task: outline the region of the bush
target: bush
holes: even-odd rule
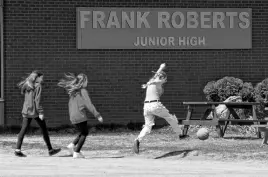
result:
[[[208,82],[203,91],[206,96],[207,101],[219,102],[223,102],[224,101],[231,96],[240,96],[242,97],[242,101],[254,102],[254,89],[251,83],[246,83],[248,82],[242,83],[244,82],[240,79],[232,77],[224,77],[224,78],[214,81]]]
[[[265,79],[261,82],[256,85],[254,89],[254,93],[255,99],[256,101],[264,103],[264,101],[265,103],[267,98],[268,92],[268,78]]]
[[[207,101],[218,102],[222,102],[224,101],[228,98],[232,96],[239,96],[241,97],[243,102],[255,102],[254,95],[254,88],[252,84],[247,82],[244,83],[241,79],[232,77],[224,77],[224,78],[214,81],[208,82],[203,91],[206,96]],[[252,114],[251,110],[248,110],[236,109],[237,114],[241,117],[248,117]]]
[[[220,100],[220,98],[218,94],[218,89],[216,87],[215,81],[210,81],[212,82],[208,82],[203,91],[206,96],[206,99],[209,101],[215,102],[219,102]]]
[[[262,105],[258,106],[257,112],[258,116],[259,117],[263,118],[268,116],[268,115],[264,110],[265,106],[267,106],[267,102],[268,88],[268,78],[265,79],[261,82],[256,85],[254,89],[254,100],[255,98],[256,102],[260,102],[261,104]]]
[[[253,85],[250,83],[246,82],[244,84],[243,82],[243,86],[242,89],[239,94],[242,98],[242,101],[255,102],[254,89]]]

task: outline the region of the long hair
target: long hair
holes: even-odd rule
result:
[[[67,73],[69,74],[64,74],[65,76],[65,78],[60,80],[60,82],[58,84],[59,87],[63,87],[67,92],[70,96],[75,94],[76,92],[77,94],[77,91],[81,90],[81,89],[86,81],[88,80],[86,75],[81,73],[82,74],[80,74],[76,76],[72,73]]]
[[[146,84],[142,84],[142,88],[145,89],[153,82],[154,82],[154,80],[158,77],[162,80],[166,79],[167,77],[166,73],[163,71],[162,71],[158,73],[152,71],[154,74],[154,76],[150,78],[150,79]]]
[[[36,70],[31,73],[25,78],[20,82],[17,84],[18,86],[21,90],[21,94],[25,93],[25,91],[33,90],[34,88],[35,83],[37,78],[44,75],[43,74],[43,73],[39,71]]]

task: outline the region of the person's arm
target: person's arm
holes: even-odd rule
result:
[[[166,81],[166,79],[156,79],[156,77],[159,73],[165,69],[166,65],[165,63],[162,63],[152,79],[150,79],[147,83],[142,85],[142,89],[143,87],[144,89],[151,84],[158,83],[165,83]]]
[[[102,118],[100,114],[96,109],[94,105],[92,103],[87,91],[84,89],[82,89],[81,92],[83,99],[84,97],[86,107],[94,116],[96,118],[101,122],[102,122]]]
[[[165,63],[162,63],[156,73],[157,74],[158,74],[165,69],[166,65]]]
[[[158,83],[165,83],[166,81],[166,79],[158,79],[160,78],[156,76],[165,69],[166,65],[165,63],[162,63],[159,68],[155,74],[154,78],[152,79],[148,82],[149,84]]]
[[[35,91],[35,99],[36,109],[38,113],[40,118],[43,119],[43,115],[44,111],[42,106],[40,105],[41,97],[42,88],[40,84],[38,84],[37,86],[36,84]]]

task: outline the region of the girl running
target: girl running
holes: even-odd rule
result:
[[[31,122],[33,118],[34,119],[40,127],[42,131],[43,135],[43,138],[47,146],[49,155],[54,155],[61,151],[61,149],[53,149],[51,144],[46,125],[44,118],[43,110],[40,104],[42,87],[41,88],[41,84],[43,80],[43,75],[42,73],[37,71],[33,71],[25,80],[21,81],[18,85],[21,90],[21,94],[24,94],[24,98],[25,97],[23,106],[22,113],[23,120],[21,129],[19,134],[15,151],[15,155],[21,157],[26,157],[26,155],[21,152],[21,148],[24,137]]]
[[[175,115],[171,115],[164,105],[161,103],[160,98],[164,91],[162,85],[167,82],[167,78],[166,73],[162,70],[164,70],[166,66],[163,62],[158,70],[154,75],[147,83],[142,85],[142,89],[146,89],[146,97],[144,103],[144,112],[145,124],[138,137],[135,139],[133,148],[134,152],[138,154],[139,152],[139,147],[140,143],[146,134],[150,133],[153,125],[154,125],[154,122],[155,116],[161,117],[165,119],[171,126],[178,136],[181,132],[181,130],[178,124],[178,121]]]
[[[87,109],[97,118],[99,122],[103,122],[103,119],[99,112],[97,112],[97,111],[92,103],[90,98],[86,89],[88,82],[87,76],[84,74],[78,74],[80,75],[76,76],[73,74],[68,74],[70,75],[65,75],[66,78],[61,80],[58,84],[58,86],[65,88],[67,92],[69,95],[69,114],[71,123],[75,126],[80,133],[79,134],[72,143],[70,143],[67,147],[72,155],[73,155],[73,158],[85,158],[83,154],[80,151],[88,135],[88,131],[87,122],[88,119],[86,115],[85,109]]]

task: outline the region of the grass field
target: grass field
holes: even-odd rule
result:
[[[268,146],[260,147],[261,139],[258,139],[254,132],[250,133],[245,133],[237,130],[237,126],[235,129],[230,126],[227,131],[224,138],[219,138],[217,135],[214,127],[208,127],[210,130],[210,136],[208,140],[202,141],[198,139],[195,134],[198,128],[198,127],[191,128],[189,131],[189,137],[181,140],[175,135],[169,127],[165,127],[152,130],[152,133],[147,136],[141,144],[141,147],[139,156],[150,159],[168,159],[172,160],[183,159],[234,161],[249,160],[266,161],[268,157]],[[97,156],[102,157],[113,156],[118,157],[122,156],[127,157],[136,156],[132,151],[133,141],[140,131],[118,130],[110,131],[104,130],[93,133],[91,132],[87,139],[82,151],[86,152],[86,156],[93,157]],[[45,144],[39,131],[27,133],[23,143],[22,150],[29,156],[47,156],[47,152]],[[49,131],[51,140],[54,147],[60,147],[64,149],[58,156],[64,156],[67,152],[66,146],[75,138],[76,134],[73,130],[69,129],[57,131]],[[9,154],[13,154],[17,138],[17,133],[2,133],[0,136],[0,149]]]

